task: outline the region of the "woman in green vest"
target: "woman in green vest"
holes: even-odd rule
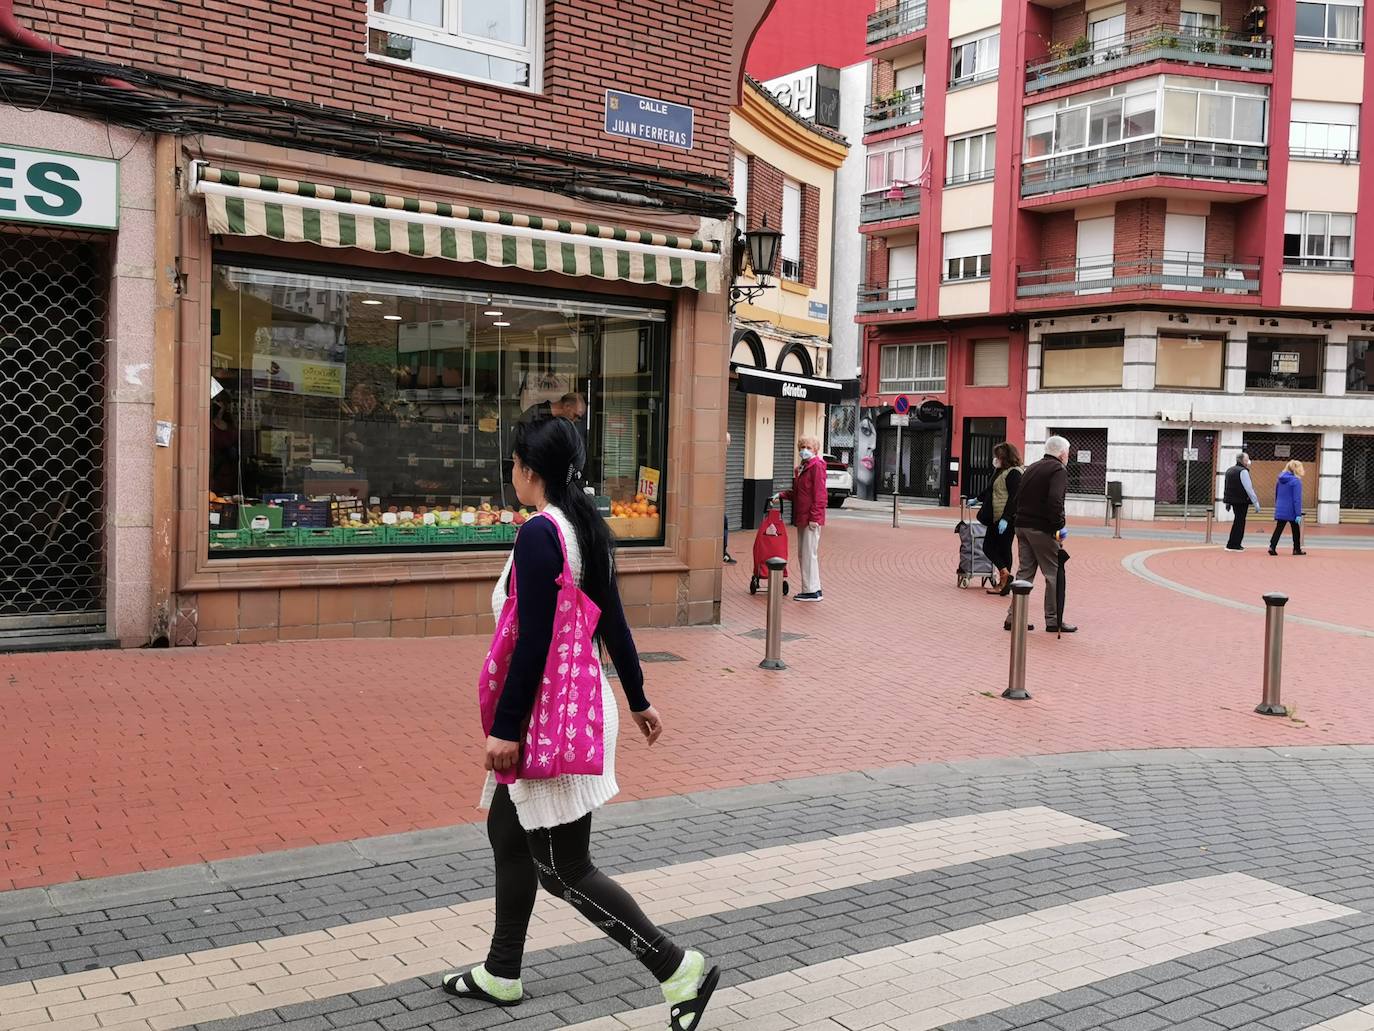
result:
[[[1015,537],[1015,529],[1005,514],[1009,503],[1018,490],[1022,475],[1022,459],[1017,447],[1005,441],[994,448],[993,462],[996,473],[983,501],[990,507],[990,520],[984,542],[984,552],[999,574],[998,583],[987,593],[1004,596],[1009,594],[1012,581],[1012,544]]]

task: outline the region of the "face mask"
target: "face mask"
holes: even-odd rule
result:
[[[802,448],[800,451],[800,456],[803,461],[810,461],[814,456],[814,452],[808,448]]]
[[[1000,469],[1002,465],[1001,459],[994,457],[992,461],[992,465],[994,469]]]

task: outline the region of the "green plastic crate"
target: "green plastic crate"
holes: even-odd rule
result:
[[[431,532],[431,543],[446,545],[468,544],[471,539],[470,527],[458,524],[452,525],[437,525],[429,528]]]
[[[248,530],[211,530],[209,534],[209,549],[213,551],[249,548],[253,545],[252,532]]]
[[[301,527],[296,529],[299,536],[299,544],[304,547],[338,547],[343,543],[342,536],[347,531],[336,527],[321,528],[315,527]]]
[[[393,545],[415,546],[431,543],[432,537],[432,527],[424,526],[387,526],[386,531],[386,543]]]
[[[372,547],[381,546],[387,543],[386,528],[381,526],[366,526],[364,527],[351,527],[339,528],[339,544],[346,547]]]
[[[300,546],[300,531],[296,528],[281,528],[264,530],[250,531],[254,548],[263,549],[280,549],[295,548]]]
[[[513,542],[515,537],[515,528],[513,524],[499,524],[494,526],[475,526],[467,527],[471,534],[470,543],[492,546],[507,544]]]

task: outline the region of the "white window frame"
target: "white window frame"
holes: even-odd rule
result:
[[[1124,45],[1127,33],[1126,26],[1126,13],[1124,4],[1088,12],[1087,33],[1089,48],[1095,63],[1104,63],[1119,55],[1112,52],[1112,48]],[[1113,28],[1117,31],[1106,31]]]
[[[1219,0],[1182,0],[1180,7],[1179,28],[1185,33],[1198,37],[1219,33],[1222,23],[1222,9]]]
[[[1284,236],[1285,240],[1283,263],[1285,268],[1322,269],[1349,273],[1353,270],[1353,245],[1355,230],[1355,217],[1353,213],[1333,212],[1290,211],[1285,214]],[[1332,239],[1346,239],[1346,257],[1332,257]],[[1297,234],[1299,241],[1299,255],[1287,254],[1287,237]],[[1314,234],[1322,237],[1320,252],[1309,247],[1310,239]],[[1334,233],[1332,228],[1338,219],[1349,228],[1348,232]],[[1325,219],[1325,229],[1313,233],[1315,219]]]
[[[995,177],[995,167],[996,133],[994,128],[949,138],[947,142],[946,186],[957,186],[986,181]],[[956,153],[962,149],[963,161],[956,161]],[[975,170],[973,158],[975,151],[978,157],[978,164]]]
[[[991,227],[944,232],[942,242],[943,267],[942,282],[946,284],[987,280],[991,274]]]
[[[1366,23],[1363,0],[1298,0],[1298,2],[1323,7],[1323,36],[1310,36],[1296,35],[1296,45],[1301,48],[1363,50]],[[1327,30],[1330,24],[1330,7],[1347,7],[1359,9],[1359,28],[1355,39],[1337,38],[1330,36]]]
[[[883,345],[879,355],[879,391],[884,394],[905,393],[939,394],[948,390],[948,343],[944,341]],[[900,363],[904,357],[909,359],[911,376],[902,376],[899,369],[890,369],[889,362]],[[890,370],[894,375],[885,375]]]
[[[924,145],[923,134],[875,144],[867,148],[865,171],[865,193],[872,194],[888,190],[898,181],[907,184],[915,184],[924,168]],[[872,175],[875,159],[882,162],[883,182],[879,185],[873,185]]]
[[[804,222],[804,192],[801,184],[791,179],[784,179],[782,194],[782,237],[780,243],[781,273],[784,278],[796,282],[802,279],[804,272],[802,265],[802,238]],[[795,228],[789,227],[789,195],[795,196]]]
[[[367,60],[460,80],[480,83],[498,88],[536,94],[542,92],[544,21],[545,0],[523,0],[525,11],[526,45],[518,46],[462,33],[457,29],[461,24],[460,0],[442,0],[444,25],[440,27],[375,11],[373,0],[368,0],[365,47]],[[529,86],[469,75],[412,61],[405,61],[371,52],[371,34],[373,30],[397,34],[485,56],[529,66]]]
[[[950,87],[966,85],[992,80],[998,75],[1000,61],[1000,30],[994,29],[959,38],[950,43]],[[971,47],[969,53],[974,65],[974,70],[955,77],[954,70],[958,51]]]
[[[1360,105],[1317,101],[1293,101],[1289,140],[1290,155],[1298,159],[1343,161],[1351,164],[1358,160]],[[1347,146],[1332,144],[1333,139],[1339,142],[1343,136]]]
[[[735,223],[738,230],[744,232],[748,227],[749,155],[736,150],[733,154],[732,175],[732,189],[735,194]]]

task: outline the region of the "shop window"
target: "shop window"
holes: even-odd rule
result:
[[[951,86],[966,85],[989,80],[997,77],[1000,54],[1000,37],[997,31],[966,37],[951,42]]]
[[[517,423],[554,410],[573,419],[587,442],[585,481],[624,543],[661,542],[665,471],[667,326],[663,309],[594,303],[535,292],[495,296],[411,278],[390,282],[338,273],[309,274],[216,260],[212,297],[212,423],[209,431],[211,556],[256,552],[475,549],[508,546],[527,516],[509,483],[509,451]]]
[[[1042,366],[1041,385],[1045,389],[1095,387],[1122,388],[1124,344],[1124,331],[1106,331],[1049,335],[1042,338]]]
[[[1315,337],[1264,335],[1251,335],[1248,342],[1246,388],[1250,390],[1273,391],[1317,391],[1321,389],[1322,354],[1325,341]]]
[[[1296,42],[1299,47],[1323,49],[1354,50],[1363,50],[1363,3],[1346,1],[1338,3],[1312,2],[1297,2],[1296,7]]]
[[[1009,385],[1009,341],[1005,339],[999,340],[982,340],[974,342],[972,346],[972,362],[970,363],[971,385],[982,387],[1005,387]]]
[[[890,345],[882,347],[880,355],[880,392],[887,394],[912,393],[943,393],[947,388],[947,343],[930,343]]]
[[[1106,494],[1107,471],[1108,432],[1105,428],[1052,428],[1049,435],[1057,435],[1066,439],[1070,446],[1066,465],[1068,476],[1068,493],[1080,495],[1101,496]]]
[[[1193,336],[1160,335],[1157,345],[1156,370],[1156,386],[1190,389],[1221,390],[1223,386],[1226,343],[1224,338]]]
[[[995,171],[995,131],[987,131],[951,139],[948,144],[946,184],[951,186],[984,181],[993,178]]]
[[[1353,270],[1353,215],[1321,212],[1287,212],[1285,218],[1284,249],[1284,263],[1286,267],[1348,271]]]
[[[543,0],[371,0],[368,13],[368,57],[372,59],[487,83],[536,91],[541,88],[541,52]]]
[[[1348,346],[1346,387],[1347,393],[1361,393],[1374,392],[1374,349],[1373,342],[1367,339],[1351,339]]]

